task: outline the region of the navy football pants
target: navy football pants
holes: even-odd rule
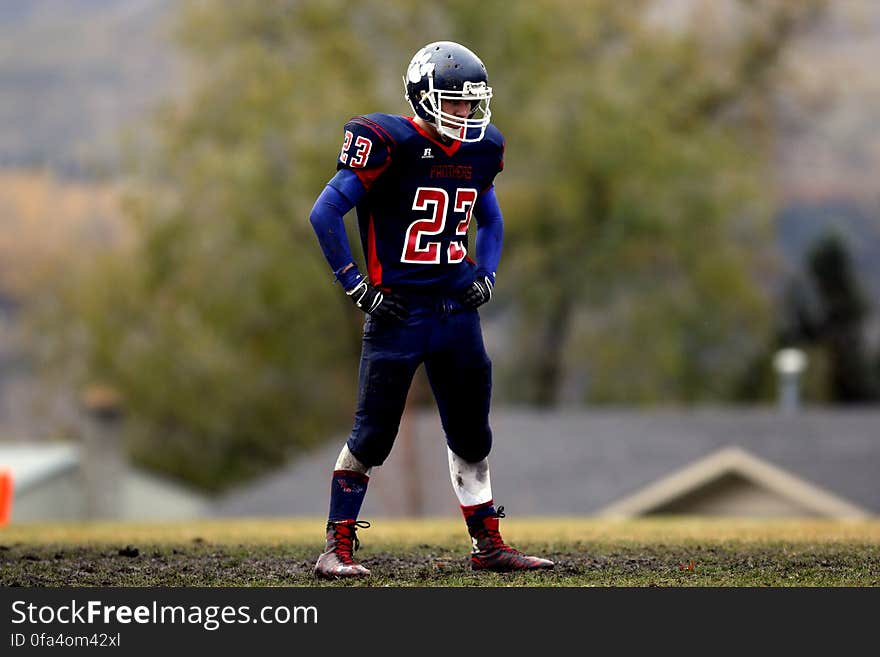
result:
[[[455,454],[470,462],[480,461],[489,454],[492,438],[489,422],[491,387],[491,363],[484,346],[478,311],[457,309],[452,312],[442,303],[407,304],[411,314],[405,323],[367,318],[365,323],[360,367],[358,400],[353,429],[347,443],[350,451],[367,467],[381,465],[389,455],[398,431],[408,392],[416,369],[423,363],[437,404],[448,445]]]

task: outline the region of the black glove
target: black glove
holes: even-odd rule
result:
[[[468,309],[474,309],[484,304],[490,300],[492,296],[494,285],[494,277],[484,270],[478,270],[477,276],[471,286],[464,291],[459,299],[461,305]]]
[[[408,318],[409,312],[402,304],[399,298],[395,295],[385,293],[370,284],[365,278],[361,278],[357,284],[346,292],[356,306],[364,312],[377,319],[391,319],[402,322]]]

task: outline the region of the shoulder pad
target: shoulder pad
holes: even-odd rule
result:
[[[347,168],[353,170],[385,168],[389,163],[392,151],[395,142],[389,132],[378,122],[370,118],[376,115],[354,117],[345,124],[344,128],[343,143],[337,161],[337,169]]]
[[[488,124],[484,137],[484,141],[495,145],[503,151],[505,144],[505,140],[503,135],[498,128],[493,125],[495,124]]]
[[[498,172],[504,169],[504,162],[505,140],[503,135],[498,128],[493,125],[495,124],[490,124],[486,130],[483,141],[496,150],[498,159]]]
[[[413,132],[411,123],[408,119],[400,115],[395,115],[380,113],[367,114],[357,118],[374,127],[377,131],[381,132],[390,143],[393,148],[407,139],[412,136]]]

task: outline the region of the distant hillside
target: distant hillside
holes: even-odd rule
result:
[[[792,271],[800,269],[807,253],[817,239],[832,230],[844,238],[874,310],[876,321],[880,322],[880,196],[877,190],[877,172],[880,168],[880,135],[876,128],[880,119],[880,78],[877,74],[877,63],[880,59],[880,3],[875,0],[831,0],[824,20],[794,47],[786,61],[791,83],[789,92],[778,100],[778,115],[780,134],[776,172],[780,211],[777,217],[776,232],[780,251]]]
[[[89,262],[94,256],[110,247],[121,247],[132,241],[125,222],[121,221],[120,193],[114,182],[75,181],[57,178],[47,173],[21,173],[0,171],[0,265],[0,300],[17,301],[39,293],[45,278],[71,274],[78,265]]]
[[[789,54],[787,64],[791,82],[791,91],[779,100],[778,113],[782,136],[779,150],[778,169],[780,191],[785,199],[800,202],[826,202],[830,199],[844,197],[876,205],[880,199],[877,193],[876,172],[880,167],[880,134],[876,129],[880,116],[880,77],[877,73],[877,63],[880,59],[880,3],[875,0],[832,0],[825,18],[807,37],[800,40]]]
[[[169,0],[3,0],[0,4],[0,168],[49,165],[57,171],[87,172],[93,165],[107,166],[119,153],[119,132],[177,86],[178,68],[169,33],[179,3]],[[795,46],[786,63],[794,89],[778,103],[783,138],[779,146],[778,184],[785,198],[824,200],[839,195],[868,197],[877,202],[873,172],[880,168],[880,139],[875,128],[880,118],[880,78],[876,74],[876,62],[880,61],[880,4],[874,0],[833,0],[825,20]],[[657,0],[670,11],[707,0]]]
[[[87,175],[115,168],[120,152],[120,134],[157,101],[172,91],[175,78],[174,57],[168,39],[168,21],[175,3],[171,0],[3,0],[0,4],[0,167],[30,168],[47,166],[62,174]]]

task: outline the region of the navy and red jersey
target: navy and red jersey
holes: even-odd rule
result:
[[[454,142],[448,144],[435,140],[409,117],[377,113],[353,118],[344,127],[344,138],[336,169],[350,169],[360,178],[366,192],[356,207],[361,240],[371,283],[385,289],[418,291],[429,295],[461,291],[473,282],[475,265],[469,256],[468,229],[478,196],[491,186],[495,177],[503,168],[504,140],[499,130],[490,124],[482,140],[474,143]]]

